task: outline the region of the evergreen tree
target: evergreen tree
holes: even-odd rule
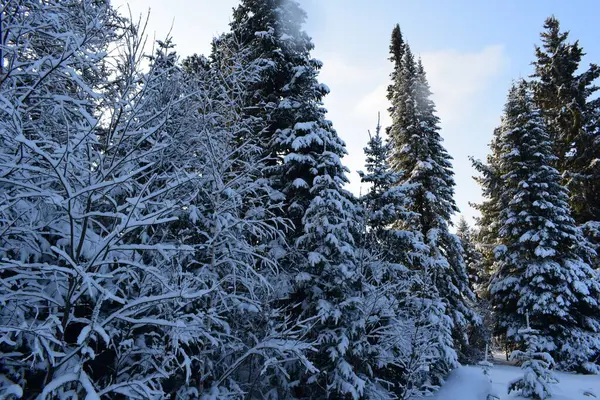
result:
[[[478,250],[475,243],[476,232],[473,229],[467,222],[464,217],[461,217],[456,227],[456,234],[460,240],[464,253],[464,258],[467,268],[467,272],[470,286],[473,292],[479,293],[481,282],[480,278],[482,275],[482,255]]]
[[[551,141],[539,112],[534,106],[525,81],[511,88],[504,113],[503,127],[498,140],[500,169],[503,173],[502,204],[506,205],[500,213],[499,245],[495,251],[497,260],[490,288],[493,306],[498,319],[497,333],[504,335],[510,343],[517,344],[521,341],[520,328],[525,325],[525,314],[531,314],[532,328],[539,331],[539,341],[562,369],[600,373],[600,368],[593,361],[600,348],[600,323],[598,309],[599,285],[588,262],[591,253],[570,215],[567,190],[561,185],[558,171],[550,166],[554,158],[551,152]]]
[[[411,192],[408,199],[407,210],[415,214],[416,218],[408,223],[399,222],[399,227],[410,232],[419,232],[429,249],[429,261],[420,266],[431,274],[438,293],[446,304],[446,311],[453,321],[455,345],[458,350],[466,345],[465,327],[470,324],[481,324],[478,317],[473,311],[469,303],[475,299],[470,289],[460,241],[457,237],[449,232],[450,219],[457,210],[453,197],[454,193],[454,181],[450,157],[442,144],[442,139],[439,133],[439,119],[435,114],[435,108],[422,64],[415,62],[409,46],[405,44],[401,73],[396,76],[395,88],[392,100],[392,125],[388,131],[392,146],[391,163],[393,169],[401,174],[400,184],[411,187]]]
[[[405,399],[430,393],[442,382],[447,373],[456,363],[456,354],[452,348],[452,321],[444,315],[445,307],[435,294],[436,290],[428,274],[419,268],[429,262],[428,249],[420,232],[412,232],[396,228],[399,222],[408,223],[418,215],[406,209],[412,186],[399,184],[400,174],[392,170],[389,161],[391,146],[381,135],[381,128],[378,123],[375,135],[371,135],[367,146],[364,150],[366,155],[366,172],[359,172],[362,182],[369,184],[369,191],[360,199],[364,209],[367,230],[363,234],[363,244],[377,259],[368,263],[365,274],[366,282],[365,301],[372,310],[380,310],[378,314],[371,313],[367,327],[367,334],[376,345],[371,347],[379,354],[376,375],[380,382],[389,382],[390,390],[400,398]],[[425,373],[423,368],[430,369],[431,373]]]
[[[373,243],[366,243],[376,247],[376,252],[382,260],[404,267],[418,265],[417,259],[423,257],[424,249],[423,239],[418,232],[412,232],[393,228],[400,221],[408,222],[416,217],[416,213],[407,211],[408,203],[412,186],[399,184],[401,177],[399,173],[392,170],[389,161],[392,148],[391,143],[383,138],[381,134],[381,128],[379,121],[374,135],[370,136],[369,144],[364,149],[366,157],[366,172],[358,171],[362,182],[369,185],[368,192],[360,199],[366,214],[366,223],[368,230],[368,236]]]
[[[472,290],[476,295],[477,299],[474,303],[474,308],[479,316],[483,319],[482,324],[475,325],[468,328],[469,342],[470,346],[462,350],[467,354],[464,358],[471,362],[478,362],[485,359],[485,354],[486,344],[489,348],[490,338],[491,334],[489,330],[492,320],[490,305],[486,295],[488,278],[484,269],[483,256],[479,250],[475,241],[477,236],[476,231],[466,222],[465,218],[461,216],[456,228],[457,230],[456,234],[460,240],[464,251],[464,257],[469,279],[469,283]]]
[[[561,32],[559,22],[553,15],[545,21],[544,27],[545,31],[541,33],[542,46],[536,48],[535,72],[533,76],[534,99],[547,125],[553,144],[553,153],[558,156],[551,163],[563,175],[563,182],[570,191],[570,203],[575,221],[584,227],[591,242],[597,247],[600,243],[598,228],[600,224],[600,165],[597,161],[600,150],[600,131],[597,127],[600,113],[600,99],[593,95],[599,88],[592,83],[600,76],[600,67],[594,64],[579,72],[582,57],[584,53],[578,42],[569,43],[568,32]]]
[[[554,367],[554,361],[549,353],[545,351],[545,346],[538,336],[538,332],[529,327],[519,330],[519,334],[523,339],[525,351],[516,350],[511,353],[511,360],[519,361],[524,372],[524,376],[509,383],[509,393],[513,391],[520,391],[521,396],[528,398],[543,400],[551,397],[552,393],[551,384],[559,383],[551,369]]]
[[[301,28],[307,16],[296,0],[245,0],[235,9],[230,34],[225,40],[233,40],[247,49],[246,59],[260,65],[260,79],[250,90],[250,94],[246,105],[247,111],[263,119],[266,125],[261,131],[264,141],[264,153],[268,160],[266,173],[274,188],[285,194],[284,213],[295,228],[289,239],[294,240],[303,233],[302,220],[312,198],[310,192],[315,174],[314,159],[305,152],[312,146],[321,146],[318,131],[331,129],[330,123],[324,120],[325,111],[321,106],[323,97],[329,92],[328,88],[317,81],[318,72],[322,65],[320,61],[311,58],[310,53],[314,46],[310,38]]]
[[[362,279],[361,272],[357,267],[353,234],[356,230],[357,209],[351,196],[341,188],[345,180],[344,169],[336,152],[342,150],[333,133],[323,138],[324,146],[332,151],[325,151],[317,158],[318,172],[311,191],[314,197],[309,206],[303,219],[305,233],[298,238],[297,246],[306,256],[307,264],[298,266],[299,271],[296,277],[297,285],[291,297],[297,299],[303,315],[309,318],[316,318],[314,327],[308,333],[315,341],[317,352],[308,356],[320,373],[301,378],[298,395],[313,397],[349,397],[355,399],[362,397],[367,378],[360,372],[366,365],[361,365],[363,346],[359,346],[365,333],[365,321],[360,308]]]
[[[479,294],[480,298],[489,298],[489,281],[493,272],[493,267],[495,259],[494,250],[498,243],[499,232],[499,216],[502,209],[504,208],[502,202],[502,185],[503,181],[499,163],[500,155],[499,139],[502,132],[502,127],[499,127],[494,130],[493,138],[489,147],[491,151],[487,158],[485,163],[479,160],[471,159],[473,167],[482,175],[474,178],[482,189],[484,199],[481,204],[474,204],[473,207],[479,211],[481,215],[477,218],[477,225],[478,231],[476,237],[477,244],[482,256],[482,267],[480,271],[479,279],[481,283]]]
[[[356,266],[355,242],[358,214],[354,198],[342,188],[347,181],[341,159],[346,153],[345,146],[325,116],[322,99],[329,89],[318,82],[318,72],[322,64],[309,56],[314,44],[302,29],[306,15],[295,0],[244,0],[234,13],[230,34],[223,40],[236,42],[247,48],[246,60],[259,63],[261,79],[252,87],[246,109],[263,120],[264,155],[268,159],[265,175],[274,188],[284,194],[283,213],[293,223],[293,230],[286,235],[291,248],[284,257],[285,272],[279,279],[291,281],[288,293],[283,300],[290,319],[307,319],[305,337],[314,342],[316,351],[307,356],[318,370],[295,369],[291,375],[297,378],[295,391],[279,394],[283,396],[340,396],[361,397],[369,378],[368,366],[357,362],[363,350],[364,319],[359,305],[363,280],[362,273]],[[284,390],[290,390],[294,382],[290,383]]]
[[[393,70],[390,76],[392,84],[388,86],[388,90],[387,97],[390,102],[393,100],[395,92],[395,83],[402,72],[402,65],[405,49],[405,45],[399,24],[396,24],[392,31],[390,47],[389,49],[390,55],[389,61],[393,62]],[[388,109],[391,114],[393,109]]]

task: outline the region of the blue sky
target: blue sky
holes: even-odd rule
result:
[[[388,122],[385,92],[391,67],[387,60],[390,34],[395,22],[399,24],[414,53],[421,56],[434,94],[446,147],[453,157],[456,182],[456,200],[462,214],[470,220],[477,213],[468,205],[481,199],[479,187],[472,179],[474,172],[467,157],[484,158],[494,128],[498,123],[507,92],[512,80],[530,75],[535,43],[539,43],[539,35],[545,18],[553,13],[561,22],[562,29],[569,30],[572,41],[578,38],[586,53],[583,64],[600,63],[600,29],[598,23],[600,16],[600,0],[505,0],[501,1],[449,0],[299,0],[308,14],[307,31],[315,43],[314,56],[325,63],[320,78],[332,91],[325,101],[329,118],[347,145],[349,154],[343,161],[352,171],[350,189],[358,194],[362,188],[355,170],[363,169],[363,149],[368,137],[367,130],[373,130],[377,120],[377,112],[381,111],[384,124]],[[129,4],[134,16],[151,9],[150,32],[163,39],[171,28],[180,55],[208,52],[211,37],[227,29],[236,0],[117,0],[113,3],[126,11],[125,4]]]

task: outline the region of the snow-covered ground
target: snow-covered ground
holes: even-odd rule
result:
[[[451,373],[446,383],[432,399],[439,400],[486,400],[487,394],[494,394],[502,400],[509,399],[523,399],[515,392],[508,394],[508,386],[509,382],[522,376],[522,372],[519,367],[508,365],[494,365],[490,370],[489,378],[484,375],[481,367],[473,366],[466,366],[460,367]],[[552,400],[589,400],[600,399],[600,377],[591,375],[581,375],[562,373],[556,373],[560,383],[553,385],[553,393]]]

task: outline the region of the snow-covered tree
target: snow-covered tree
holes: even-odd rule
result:
[[[511,360],[516,361],[521,363],[521,367],[524,371],[524,376],[509,383],[508,392],[519,391],[521,396],[528,398],[543,400],[551,397],[552,393],[551,385],[559,382],[551,369],[555,366],[553,358],[547,351],[547,344],[537,335],[538,331],[530,327],[528,322],[527,327],[519,330],[519,334],[522,338],[525,351],[517,350],[511,353]]]
[[[454,193],[454,182],[451,162],[451,158],[443,146],[439,130],[439,119],[435,114],[435,106],[431,99],[431,94],[421,62],[415,62],[409,46],[405,44],[401,73],[396,76],[395,88],[391,109],[392,125],[387,132],[392,145],[391,164],[393,169],[402,175],[399,184],[409,186],[411,190],[407,203],[407,210],[418,216],[407,223],[400,222],[398,227],[404,230],[421,234],[429,250],[429,260],[421,267],[430,274],[439,294],[446,304],[446,311],[453,321],[455,345],[459,352],[461,347],[466,345],[465,329],[468,324],[481,324],[469,303],[475,299],[470,289],[460,241],[457,237],[449,232],[450,219],[457,210],[453,197]]]
[[[363,276],[357,265],[355,236],[358,230],[359,211],[355,199],[342,188],[347,181],[341,159],[346,152],[345,146],[326,117],[321,98],[328,93],[327,87],[319,83],[317,78],[321,63],[309,56],[314,44],[302,29],[306,15],[295,0],[245,0],[235,9],[230,34],[222,39],[226,42],[235,38],[247,49],[246,60],[258,64],[260,80],[250,87],[251,92],[246,104],[248,112],[262,119],[265,124],[260,131],[264,146],[264,155],[267,159],[265,175],[272,186],[284,195],[283,215],[291,221],[294,229],[286,234],[290,249],[286,250],[281,264],[284,271],[278,278],[283,288],[290,284],[287,295],[283,290],[281,303],[285,304],[288,318],[305,320],[305,338],[314,344],[315,351],[307,356],[318,370],[290,369],[297,380],[289,382],[288,391],[280,396],[340,396],[361,397],[372,376],[367,363],[358,363],[359,355],[366,351],[364,311],[361,305]]]
[[[307,348],[294,324],[279,323],[277,310],[270,306],[278,259],[266,243],[280,240],[283,221],[278,215],[281,198],[263,177],[262,150],[251,135],[239,142],[257,123],[243,112],[246,82],[257,77],[251,66],[232,62],[227,69],[212,69],[200,56],[186,64],[195,74],[180,69],[171,41],[159,42],[148,71],[143,73],[143,24],[133,26],[102,1],[6,2],[8,19],[2,64],[5,68],[0,90],[3,106],[0,112],[0,278],[1,396],[24,393],[45,398],[63,396],[87,397],[163,398],[168,396],[216,398],[242,396],[242,392],[264,397],[277,386],[276,378],[288,376],[282,365],[292,361],[310,367],[304,356]]]
[[[322,126],[320,120],[324,120],[325,110],[321,107],[322,99],[330,90],[317,81],[318,72],[322,65],[320,61],[311,58],[310,53],[314,46],[310,38],[301,28],[307,16],[296,0],[245,0],[235,9],[230,34],[247,49],[246,59],[256,63],[260,66],[260,80],[253,86],[247,103],[248,111],[263,119],[265,124],[261,131],[264,141],[264,153],[268,160],[266,173],[275,188],[285,194],[284,215],[293,222],[294,232],[289,233],[291,241],[303,234],[302,220],[312,198],[310,192],[316,166],[313,158],[304,153],[312,146],[321,146],[317,137],[316,130],[329,128]]]
[[[583,225],[587,237],[595,247],[600,248],[600,237],[597,233],[600,225],[600,164],[597,157],[600,152],[600,131],[598,123],[600,114],[600,99],[594,95],[599,89],[594,83],[600,75],[600,67],[594,64],[580,72],[584,52],[578,42],[569,43],[569,32],[561,32],[559,21],[553,16],[546,19],[541,37],[542,45],[536,49],[535,71],[533,77],[534,99],[548,128],[548,132],[553,142],[553,153],[558,157],[550,163],[562,174],[563,182],[569,191],[573,217],[578,224]]]
[[[395,85],[402,72],[405,48],[405,44],[399,24],[396,24],[392,30],[391,39],[389,50],[390,56],[389,61],[393,63],[393,70],[390,75],[391,83],[388,87],[387,92],[387,97],[390,102],[392,102],[391,106],[388,110],[392,115],[394,106],[393,101],[396,91]]]
[[[461,217],[456,227],[456,234],[460,240],[464,253],[464,260],[467,268],[467,272],[469,280],[469,283],[473,292],[478,292],[481,285],[482,269],[482,255],[477,248],[475,240],[476,234],[473,229],[468,223],[464,217]]]
[[[365,321],[360,308],[362,279],[361,272],[357,267],[353,234],[356,230],[357,209],[354,200],[342,187],[345,180],[345,168],[341,165],[339,155],[343,150],[343,146],[333,131],[321,131],[325,151],[316,157],[317,173],[310,193],[314,196],[303,219],[305,233],[298,239],[297,248],[306,255],[306,265],[298,265],[297,284],[292,295],[304,316],[314,319],[314,325],[308,334],[316,340],[316,353],[308,355],[320,372],[301,377],[298,395],[317,397],[349,397],[355,399],[361,398],[368,378],[361,370],[368,366],[361,364],[363,347],[359,345],[364,337]]]
[[[463,350],[465,354],[463,360],[473,363],[482,361],[485,357],[485,350],[490,341],[490,334],[489,327],[492,322],[489,303],[486,295],[489,278],[484,268],[483,261],[483,255],[479,250],[475,241],[477,236],[475,231],[467,222],[462,215],[456,227],[456,234],[460,240],[464,253],[464,258],[468,274],[470,287],[476,295],[477,299],[474,303],[474,308],[479,316],[483,319],[483,323],[469,327],[468,331],[469,337],[469,346]]]
[[[381,134],[381,127],[379,121],[374,135],[370,135],[367,147],[364,148],[366,159],[366,172],[358,171],[362,182],[368,185],[368,192],[360,198],[364,209],[366,221],[368,243],[364,244],[375,246],[380,259],[404,267],[414,266],[418,264],[417,259],[425,257],[426,247],[419,232],[412,232],[393,228],[400,221],[407,223],[418,216],[413,212],[409,212],[407,209],[410,198],[411,185],[400,185],[401,174],[392,170],[389,160],[392,148],[390,143]]]
[[[264,122],[260,117],[251,115],[247,111],[248,90],[260,79],[260,70],[255,63],[247,63],[245,49],[235,43],[218,41],[210,60],[197,56],[187,59],[184,64],[191,81],[198,80],[203,95],[198,104],[197,129],[201,138],[197,152],[203,159],[201,163],[201,185],[196,198],[189,206],[189,222],[178,230],[188,236],[187,240],[196,250],[194,263],[198,272],[209,273],[213,283],[224,286],[206,306],[212,312],[217,304],[218,335],[213,336],[219,340],[206,348],[204,359],[199,359],[197,364],[202,374],[196,377],[197,384],[203,387],[208,398],[235,397],[285,398],[290,395],[290,370],[314,369],[305,357],[311,348],[300,337],[305,334],[304,327],[276,307],[282,296],[290,291],[278,260],[286,253],[284,234],[290,223],[281,217],[282,195],[271,187],[270,181],[264,174],[266,163],[263,152],[263,138],[259,133]]]
[[[554,157],[551,152],[551,141],[539,112],[534,106],[526,83],[521,81],[511,89],[505,108],[502,129],[498,142],[500,150],[499,166],[503,172],[502,203],[507,205],[500,213],[499,245],[495,251],[497,259],[490,288],[494,310],[497,317],[497,333],[505,334],[508,341],[517,345],[520,341],[519,329],[524,326],[526,313],[531,314],[532,328],[539,331],[539,337],[561,369],[586,371],[598,373],[600,369],[594,360],[600,347],[600,321],[598,313],[598,301],[600,290],[595,275],[588,262],[592,253],[570,215],[567,190],[560,184],[560,176],[557,170],[550,166]]]
[[[139,73],[141,41],[136,28],[116,15],[107,2],[99,1],[4,2],[3,18],[7,15],[2,65],[7,66],[0,90],[3,104],[0,121],[0,172],[1,290],[0,332],[3,338],[1,356],[3,390],[47,397],[66,396],[147,398],[164,395],[163,376],[187,371],[188,346],[197,340],[199,317],[186,311],[187,306],[210,292],[196,277],[179,273],[179,256],[191,250],[172,241],[159,239],[163,228],[175,219],[183,187],[195,179],[184,171],[168,171],[153,160],[167,155],[174,139],[165,133],[173,128],[169,117],[180,104],[180,97],[166,93],[160,110],[148,108],[155,100],[144,96],[161,84],[156,75]],[[106,53],[123,39],[123,58],[108,58]],[[152,232],[152,240],[139,241],[142,232]]]
[[[474,169],[479,172],[480,176],[474,178],[481,188],[484,200],[479,204],[474,204],[473,207],[479,211],[480,215],[477,219],[477,231],[476,240],[478,249],[482,256],[482,263],[479,278],[481,283],[478,294],[480,298],[489,299],[489,281],[492,275],[495,258],[494,251],[498,243],[500,222],[499,217],[501,211],[504,207],[502,200],[502,172],[500,169],[500,152],[499,141],[502,131],[502,127],[494,129],[493,137],[489,146],[491,151],[487,157],[485,162],[471,158]]]
[[[417,395],[431,393],[441,382],[447,371],[455,365],[457,355],[452,349],[452,321],[444,315],[445,307],[435,294],[436,290],[428,276],[421,268],[429,260],[427,247],[420,232],[412,232],[396,228],[400,221],[407,223],[418,215],[406,209],[411,186],[399,186],[400,174],[392,170],[389,161],[391,146],[381,135],[381,128],[378,124],[374,135],[370,135],[368,143],[364,150],[366,155],[366,172],[359,172],[362,182],[369,185],[367,193],[361,198],[366,228],[361,236],[361,243],[375,259],[367,262],[363,274],[365,278],[365,303],[371,307],[367,325],[367,334],[374,345],[372,349],[379,354],[378,367],[375,375],[386,388],[400,398],[407,399]]]

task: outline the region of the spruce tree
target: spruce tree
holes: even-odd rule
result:
[[[583,50],[577,41],[569,43],[569,32],[562,32],[558,20],[553,16],[544,21],[544,30],[541,34],[542,46],[536,48],[535,71],[533,75],[534,100],[539,108],[553,142],[553,152],[557,157],[551,164],[562,174],[563,182],[570,191],[570,203],[574,219],[578,224],[583,225],[589,239],[597,247],[600,243],[599,227],[600,223],[600,165],[597,161],[600,150],[600,131],[598,127],[598,117],[600,113],[600,99],[593,95],[599,88],[593,83],[600,75],[600,67],[594,64],[580,72]]]
[[[391,163],[393,169],[401,175],[399,183],[412,188],[408,196],[407,210],[415,214],[415,218],[408,223],[398,223],[402,229],[420,234],[429,248],[429,261],[420,266],[430,274],[439,294],[446,304],[446,313],[453,320],[455,345],[460,354],[460,348],[466,346],[465,327],[470,324],[480,324],[480,320],[473,311],[469,303],[475,299],[470,289],[460,241],[457,237],[449,232],[450,218],[458,210],[454,201],[454,182],[451,162],[451,158],[442,144],[442,139],[439,132],[439,119],[435,114],[435,108],[422,64],[415,61],[409,46],[405,44],[401,70],[395,79],[391,110],[392,124],[388,131],[392,146]]]
[[[366,229],[361,236],[366,252],[377,259],[366,263],[365,274],[365,302],[371,310],[378,311],[369,315],[366,333],[374,346],[369,346],[376,352],[377,368],[374,373],[380,381],[388,384],[392,393],[402,398],[427,394],[436,388],[456,362],[456,354],[452,347],[452,321],[444,315],[445,307],[437,295],[437,291],[428,274],[420,268],[428,263],[430,258],[421,233],[400,229],[399,223],[407,225],[418,215],[407,210],[407,202],[410,198],[411,186],[400,184],[400,174],[392,170],[389,161],[391,144],[381,136],[381,127],[378,123],[375,134],[370,136],[365,152],[366,158],[366,172],[359,172],[362,182],[369,184],[368,192],[361,198]],[[423,367],[429,369],[430,373],[424,373]]]
[[[527,312],[531,316],[532,328],[538,330],[541,350],[549,352],[562,369],[599,373],[600,367],[593,361],[600,348],[600,322],[598,308],[599,285],[588,262],[591,252],[570,215],[567,190],[560,183],[560,174],[551,165],[555,158],[552,154],[552,143],[539,112],[534,106],[526,83],[522,81],[512,88],[505,107],[502,130],[498,139],[500,168],[504,182],[501,188],[503,208],[499,216],[499,245],[495,250],[497,260],[494,266],[495,272],[490,287],[492,302],[497,319],[496,334],[505,335],[508,342],[518,346],[522,339],[519,330],[524,325]]]
[[[364,320],[357,299],[361,299],[362,273],[356,266],[355,244],[358,216],[356,201],[351,194],[343,189],[347,171],[340,160],[346,154],[345,145],[326,118],[322,100],[329,90],[317,80],[322,63],[310,57],[313,44],[302,28],[306,15],[295,0],[245,0],[235,9],[230,34],[222,39],[246,48],[246,61],[258,63],[260,79],[251,88],[245,111],[262,119],[265,124],[260,133],[264,139],[265,177],[284,197],[282,215],[289,219],[293,227],[286,235],[289,248],[284,251],[283,271],[279,278],[285,287],[280,302],[285,307],[288,319],[306,319],[304,336],[315,343],[316,352],[306,355],[318,370],[297,368],[292,373],[297,388],[282,387],[281,396],[309,396],[316,397],[339,396],[361,397],[369,377],[365,372],[369,368],[357,362],[364,347],[359,349],[364,330]]]
[[[471,362],[479,362],[485,359],[485,355],[486,345],[489,345],[491,333],[489,327],[492,322],[490,306],[487,296],[487,285],[489,278],[484,268],[483,255],[476,242],[477,231],[468,224],[462,215],[456,227],[456,234],[460,240],[464,251],[464,258],[467,269],[470,287],[472,291],[476,294],[476,300],[473,304],[475,310],[482,319],[482,324],[468,327],[469,346],[463,350],[466,354],[465,359]]]
[[[362,280],[361,271],[357,268],[354,237],[357,212],[354,200],[342,187],[345,181],[344,169],[335,150],[336,138],[332,135],[323,137],[323,145],[333,151],[325,151],[317,158],[318,172],[310,192],[314,196],[303,218],[304,234],[297,240],[297,247],[306,257],[305,263],[298,265],[297,284],[291,296],[296,300],[303,316],[310,319],[315,318],[314,327],[306,334],[315,341],[317,352],[308,356],[319,371],[317,374],[302,375],[297,395],[315,397],[347,397],[355,399],[362,397],[367,378],[360,373],[364,366],[359,363],[364,347],[358,346],[364,334],[364,321],[359,303]]]
[[[245,48],[247,61],[257,63],[260,69],[260,79],[251,87],[246,107],[248,113],[260,117],[266,124],[260,132],[264,139],[264,155],[268,160],[266,171],[267,178],[271,180],[273,187],[285,195],[284,214],[293,224],[295,230],[288,235],[293,240],[303,234],[302,219],[312,197],[310,193],[316,168],[313,158],[306,154],[308,148],[323,145],[318,138],[320,130],[331,130],[330,123],[324,120],[325,111],[321,106],[323,97],[329,92],[328,88],[317,81],[318,72],[323,63],[310,57],[310,53],[314,46],[310,38],[302,28],[307,16],[296,0],[245,0],[235,9],[230,33],[225,39]]]
[[[499,163],[500,153],[499,143],[498,143],[502,130],[502,126],[495,128],[492,140],[489,146],[491,151],[487,157],[485,162],[471,158],[472,163],[474,167],[481,175],[473,179],[480,185],[484,199],[482,203],[472,205],[475,209],[479,211],[480,215],[477,219],[477,225],[478,231],[476,237],[477,243],[482,256],[482,265],[479,278],[481,282],[479,297],[488,299],[489,293],[489,283],[493,270],[493,266],[495,259],[494,250],[498,243],[499,215],[503,207],[501,195],[503,181]]]
[[[554,366],[554,361],[552,357],[546,350],[542,339],[538,338],[538,331],[530,328],[529,324],[525,329],[520,329],[518,333],[522,338],[524,351],[516,350],[510,354],[510,359],[521,363],[521,368],[524,372],[524,376],[510,382],[508,392],[519,391],[521,396],[528,398],[543,400],[551,397],[552,393],[552,389],[550,385],[558,383],[555,375],[551,370]]]
[[[480,278],[482,275],[482,255],[476,247],[475,240],[476,233],[473,229],[467,222],[464,217],[461,217],[456,227],[456,234],[460,240],[464,251],[464,258],[467,268],[467,272],[471,289],[475,292],[478,292],[481,284]]]
[[[389,101],[393,100],[395,92],[395,83],[398,77],[402,72],[402,65],[405,49],[405,44],[399,24],[396,24],[392,31],[390,47],[389,49],[390,55],[389,61],[393,63],[393,70],[390,76],[392,84],[388,86],[388,90],[387,97]],[[392,112],[391,108],[389,111]]]
[[[392,169],[389,163],[392,149],[391,143],[381,135],[381,128],[379,121],[374,135],[370,135],[367,147],[364,148],[366,159],[366,172],[358,171],[362,182],[369,185],[368,192],[360,199],[366,214],[366,223],[371,244],[376,247],[376,251],[381,260],[406,267],[420,264],[415,260],[423,257],[423,239],[419,232],[413,232],[394,228],[400,220],[408,223],[416,217],[415,213],[407,210],[411,187],[400,183],[401,175]]]

